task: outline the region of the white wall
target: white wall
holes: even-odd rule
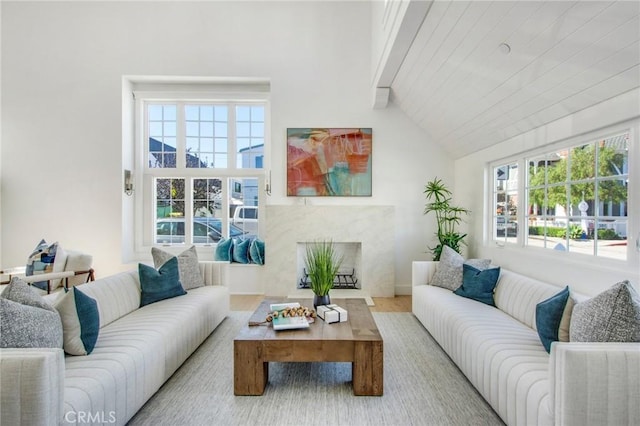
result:
[[[2,250],[2,243],[1,245],[2,237],[2,179],[2,116],[2,90],[0,90],[0,269],[3,265]],[[2,81],[2,56],[0,53],[0,81]],[[2,23],[2,8],[0,3],[0,28]],[[2,35],[0,30],[0,46],[2,46]],[[0,52],[1,54],[1,47]]]
[[[482,178],[490,162],[521,153],[569,138],[624,122],[630,123],[635,127],[633,140],[635,157],[630,163],[635,173],[635,179],[631,184],[631,188],[640,186],[639,170],[640,144],[638,140],[638,118],[640,114],[640,90],[634,90],[523,134],[455,161],[455,197],[473,211],[469,224],[469,249],[473,257],[491,258],[494,262],[509,269],[560,285],[569,285],[573,290],[589,295],[594,295],[623,279],[630,279],[636,286],[640,285],[640,267],[637,253],[632,251],[630,261],[626,263],[585,256],[571,256],[548,250],[517,248],[501,248],[489,242],[484,243],[482,212],[488,212],[488,188]],[[640,230],[640,212],[629,209],[630,244],[635,247],[635,237]],[[629,194],[629,202],[639,195],[637,191]]]
[[[122,167],[131,160],[122,151],[122,75],[228,76],[265,77],[271,79],[271,163],[273,195],[266,201],[270,204],[302,204],[303,200],[285,196],[286,127],[373,127],[373,198],[306,199],[308,204],[349,205],[396,205],[396,246],[395,273],[397,286],[410,286],[411,260],[428,258],[427,246],[433,243],[434,222],[423,215],[423,185],[435,175],[453,183],[453,162],[395,107],[371,110],[371,19],[369,2],[192,2],[188,3],[154,2],[66,2],[2,2],[2,140],[2,266],[23,264],[29,252],[41,237],[93,254],[98,277],[135,266],[122,264],[122,226],[132,207],[122,194]]]

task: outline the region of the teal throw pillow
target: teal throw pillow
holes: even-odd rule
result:
[[[251,242],[249,250],[251,262],[260,265],[264,265],[265,261],[265,242],[257,238]]]
[[[246,264],[250,263],[249,256],[249,248],[251,243],[251,239],[233,239],[233,251],[232,255],[233,261],[239,263]]]
[[[536,328],[541,341],[547,352],[550,353],[551,343],[555,341],[559,341],[559,331],[560,325],[566,305],[570,295],[569,287],[568,286],[555,295],[541,302],[536,305]]]
[[[481,302],[491,306],[495,306],[494,299],[494,290],[500,274],[500,267],[481,270],[467,264],[463,264],[463,281],[461,286],[454,291],[455,294]]]
[[[88,355],[93,351],[99,335],[100,323],[98,307],[96,301],[79,290],[75,286],[57,299],[54,306],[58,311],[62,320],[63,334],[63,348],[66,353],[72,355]]]
[[[227,239],[221,238],[216,247],[214,255],[214,260],[217,261],[232,262],[233,244],[233,239]]]
[[[139,264],[139,275],[141,287],[141,302],[140,307],[166,299],[180,296],[186,294],[179,279],[179,274],[178,259],[174,257],[166,261],[158,270],[143,264]]]

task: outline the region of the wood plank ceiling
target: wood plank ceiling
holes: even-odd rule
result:
[[[640,87],[640,1],[434,1],[391,85],[391,100],[424,129],[456,159],[623,93]],[[502,42],[510,47],[510,53],[503,52]]]

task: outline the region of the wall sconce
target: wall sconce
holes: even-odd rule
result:
[[[131,196],[133,192],[133,181],[132,172],[129,170],[124,170],[124,192],[127,196]]]
[[[265,173],[265,191],[268,196],[271,196],[271,171]]]

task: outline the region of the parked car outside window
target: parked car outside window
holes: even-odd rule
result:
[[[236,225],[241,229],[248,233],[257,234],[258,228],[258,206],[238,206],[235,210],[232,219],[232,223]]]
[[[185,223],[184,218],[167,218],[165,219],[158,219],[156,223],[156,244],[185,244]],[[194,222],[193,227],[194,234],[192,244],[206,244],[217,243],[222,237],[222,226],[220,218],[202,217],[193,218]],[[231,223],[230,226],[230,238],[246,236],[244,231]]]

